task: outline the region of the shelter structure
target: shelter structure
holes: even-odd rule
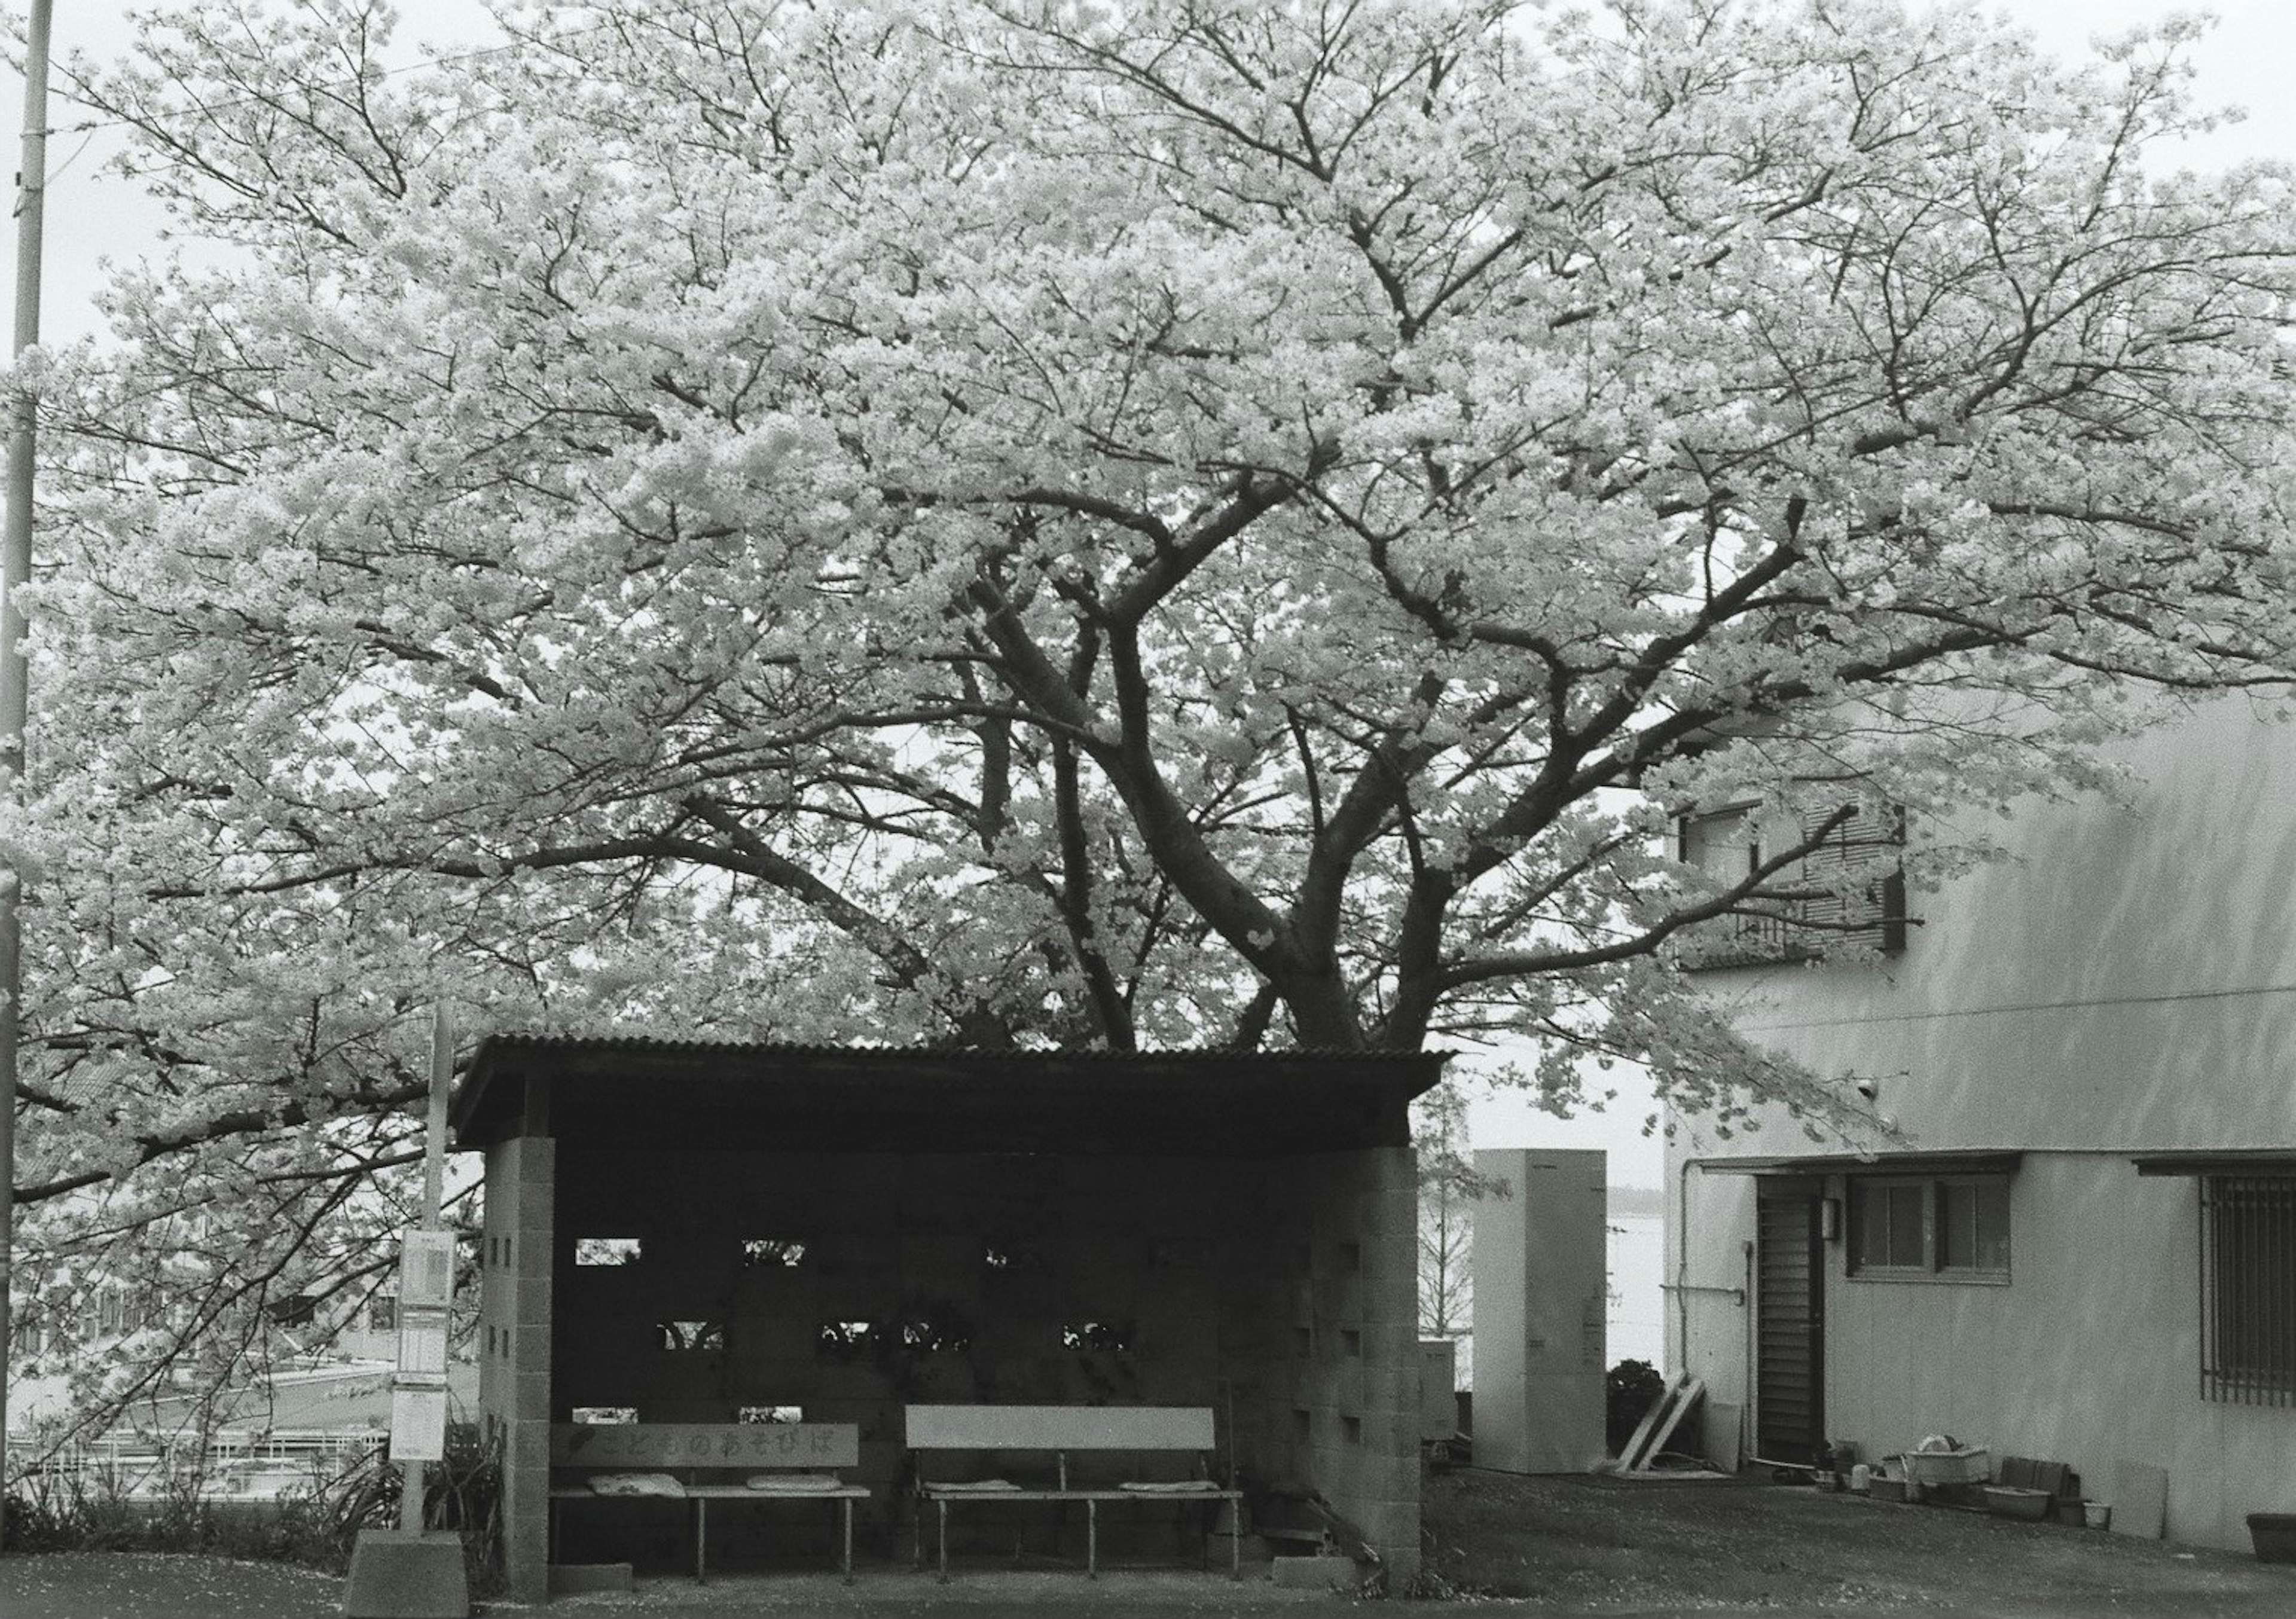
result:
[[[1415,1568],[1419,1535],[1414,1168],[1407,1108],[1439,1077],[1440,1053],[1097,1053],[849,1048],[504,1034],[481,1042],[453,1108],[456,1148],[485,1155],[480,1406],[504,1468],[503,1537],[512,1600],[536,1600],[548,1591],[551,1427],[580,1419],[674,1424],[794,1420],[857,1426],[865,1544],[907,1544],[904,1407],[919,1403],[1204,1406],[1216,1413],[1215,1467],[1254,1492],[1304,1484],[1355,1528],[1398,1574]],[[650,1530],[625,1511],[578,1527],[586,1541],[677,1533],[674,1511]],[[741,1542],[712,1519],[712,1557],[741,1556]]]

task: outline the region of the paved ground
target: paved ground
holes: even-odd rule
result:
[[[1472,1598],[1456,1611],[1545,1616],[1953,1615],[1981,1619],[2056,1619],[2076,1615],[2186,1615],[2254,1619],[2296,1615],[2296,1566],[2260,1566],[2244,1553],[2185,1549],[2098,1532],[2013,1523],[1937,1508],[1890,1505],[1753,1482],[1640,1484],[1587,1478],[1529,1479],[1464,1469],[1428,1483],[1429,1587]],[[1283,1615],[1294,1619],[1370,1619],[1364,1606],[1345,1596],[1276,1590],[1265,1581],[1178,1571],[1125,1571],[1090,1583],[1078,1573],[988,1567],[963,1571],[947,1587],[904,1567],[868,1571],[850,1588],[824,1573],[724,1578],[701,1588],[685,1577],[647,1579],[630,1595],[562,1597],[542,1609],[489,1605],[496,1619],[610,1619],[613,1616],[880,1615],[976,1619],[1003,1614]],[[0,1558],[0,1614],[10,1619],[329,1619],[339,1613],[340,1582],[299,1570],[190,1558],[78,1554]]]

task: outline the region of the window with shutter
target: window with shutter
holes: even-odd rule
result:
[[[1731,912],[1685,929],[1678,959],[1686,969],[1717,968],[1809,959],[1841,948],[1866,948],[1894,955],[1906,948],[1906,907],[1901,858],[1906,827],[1901,811],[1861,806],[1792,866],[1780,871],[1763,886],[1782,896],[1748,900]],[[1685,818],[1679,826],[1679,858],[1722,880],[1739,881],[1763,864],[1764,818],[1759,807],[1746,804]],[[1773,848],[1808,840],[1830,816],[1827,812],[1812,812],[1773,829],[1769,841]]]

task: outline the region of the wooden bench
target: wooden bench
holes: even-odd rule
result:
[[[841,1483],[763,1489],[725,1480],[726,1473],[799,1469],[828,1471],[858,1466],[858,1431],[857,1426],[830,1424],[554,1424],[552,1428],[551,1559],[556,1561],[562,1501],[685,1499],[693,1504],[696,1582],[706,1582],[707,1509],[710,1500],[832,1500],[841,1505],[842,1573],[851,1583],[853,1504],[871,1495],[866,1486]],[[600,1494],[583,1477],[633,1470],[668,1471],[678,1476],[679,1496]]]
[[[939,1519],[938,1558],[939,1578],[947,1581],[947,1510],[954,1500],[1083,1501],[1086,1509],[1087,1577],[1097,1578],[1097,1509],[1103,1501],[1160,1500],[1236,1503],[1243,1494],[1201,1475],[1215,1443],[1213,1413],[1209,1408],[934,1405],[906,1407],[906,1443],[915,1458],[919,1496],[917,1561],[922,1564],[922,1502],[934,1503]],[[1055,1457],[1056,1487],[978,1489],[962,1481],[931,1481],[924,1477],[924,1452],[954,1451],[988,1452],[1045,1451]],[[1199,1477],[1173,1484],[1097,1484],[1071,1488],[1067,1476],[1070,1453],[1190,1451],[1199,1456]],[[1240,1535],[1231,1535],[1231,1577],[1240,1578]]]

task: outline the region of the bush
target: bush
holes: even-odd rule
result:
[[[133,1499],[105,1482],[92,1483],[78,1472],[32,1473],[7,1502],[8,1550],[23,1552],[83,1550],[197,1553],[250,1560],[291,1562],[338,1572],[347,1561],[347,1549],[338,1546],[322,1497],[325,1481],[314,1480],[313,1489],[270,1500],[205,1500],[179,1482],[159,1498]]]
[[[1628,1358],[1610,1370],[1606,1381],[1606,1438],[1611,1453],[1615,1456],[1624,1449],[1636,1427],[1664,1393],[1665,1381],[1652,1363]]]
[[[444,1462],[431,1464],[426,1471],[424,1519],[430,1527],[454,1530],[463,1533],[469,1591],[475,1600],[499,1594],[504,1588],[500,1548],[501,1476],[498,1457],[483,1441],[477,1424],[454,1424],[448,1427]],[[336,1488],[322,1496],[334,1543],[340,1548],[340,1567],[346,1567],[359,1531],[397,1525],[404,1471],[378,1450],[338,1481]]]
[[[33,1473],[7,1500],[8,1549],[14,1551],[117,1550],[201,1553],[239,1558],[293,1563],[337,1574],[346,1571],[359,1532],[396,1525],[403,1474],[379,1449],[361,1456],[338,1475],[315,1476],[308,1486],[272,1500],[208,1500],[182,1487],[157,1500],[132,1500],[73,1474]],[[449,1427],[444,1464],[432,1464],[426,1478],[425,1522],[463,1533],[471,1594],[480,1599],[501,1591],[499,1465],[473,1424]]]

